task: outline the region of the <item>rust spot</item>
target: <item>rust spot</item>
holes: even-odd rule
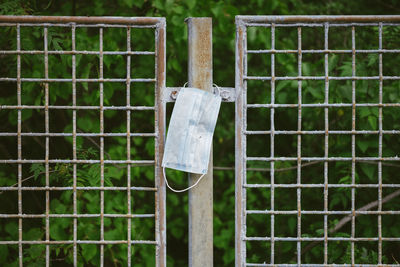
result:
[[[172,91],[170,97],[174,100],[176,100],[178,95],[178,91]]]

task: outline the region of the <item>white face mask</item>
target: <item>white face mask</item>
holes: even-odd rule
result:
[[[221,103],[221,96],[217,95],[195,88],[188,88],[184,87],[179,92],[172,114],[167,135],[166,144],[162,163],[162,167],[165,167],[192,173],[205,174],[207,173],[213,134],[215,127]],[[185,191],[189,189],[179,191]]]

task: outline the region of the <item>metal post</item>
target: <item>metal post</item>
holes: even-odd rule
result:
[[[212,149],[211,151],[208,172],[200,183],[195,187],[189,191],[189,266],[201,267],[208,266],[213,266],[213,168]],[[198,88],[208,91],[212,90],[212,18],[189,18],[186,20],[188,27],[188,80],[189,86]],[[193,185],[201,175],[196,174],[189,174],[189,184]]]

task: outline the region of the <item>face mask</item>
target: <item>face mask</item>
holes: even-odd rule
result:
[[[170,121],[162,164],[165,179],[165,167],[182,171],[193,173],[203,174],[194,185],[189,188],[182,190],[175,190],[171,188],[166,180],[167,187],[176,192],[182,192],[188,190],[197,184],[203,176],[207,173],[213,134],[215,127],[221,103],[221,96],[195,88],[188,88],[184,87],[180,91],[176,100]]]

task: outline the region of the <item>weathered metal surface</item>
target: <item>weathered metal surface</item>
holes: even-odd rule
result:
[[[167,258],[166,244],[167,240],[166,235],[166,190],[161,163],[162,165],[162,160],[165,142],[166,120],[166,104],[163,99],[166,80],[166,23],[164,18],[155,32],[156,46],[156,77],[155,94],[156,104],[155,108],[156,128],[156,139],[155,146],[156,156],[155,160],[156,186],[159,189],[155,195],[156,199],[156,221],[158,222],[156,226],[156,239],[157,243],[156,256],[156,265],[162,267],[166,266],[166,256]]]
[[[235,80],[235,84],[237,95],[235,109],[235,119],[236,123],[235,130],[235,222],[235,263],[237,267],[245,265],[246,255],[245,233],[244,229],[246,217],[244,210],[246,206],[245,189],[243,185],[247,183],[244,181],[246,164],[244,159],[245,155],[246,136],[242,132],[245,122],[244,113],[247,112],[243,108],[245,93],[244,85],[246,81],[242,78],[245,76],[244,72],[246,40],[246,29],[240,19],[236,18],[236,56],[235,65],[236,71]]]
[[[189,191],[189,266],[198,267],[213,266],[213,167],[212,148],[209,164],[208,171],[200,183]],[[212,60],[212,18],[189,18],[186,20],[188,27],[188,83],[189,87],[193,87],[212,92],[212,81],[213,77]],[[199,179],[200,175],[196,174],[189,174],[189,184],[192,185]]]
[[[304,23],[319,22],[325,23],[326,22],[344,22],[348,23],[367,22],[400,22],[400,16],[396,15],[372,15],[368,16],[362,15],[347,15],[343,16],[337,15],[338,16],[326,15],[316,15],[312,16],[306,15],[296,15],[290,16],[237,16],[236,18],[241,21],[245,23],[290,23],[292,24],[298,22]]]
[[[0,105],[0,110],[17,110],[17,132],[2,132],[0,136],[15,136],[17,140],[17,158],[1,159],[0,164],[18,164],[18,180],[15,185],[0,187],[0,194],[6,191],[16,191],[18,195],[18,214],[0,214],[0,218],[18,220],[18,240],[0,241],[0,245],[18,245],[18,258],[19,266],[24,266],[24,256],[23,245],[36,244],[45,245],[45,265],[50,266],[53,260],[50,251],[51,245],[62,244],[71,244],[73,252],[73,266],[78,266],[79,244],[98,244],[100,249],[100,267],[105,265],[105,245],[114,244],[127,244],[127,265],[130,266],[136,262],[132,257],[132,244],[143,244],[154,245],[156,249],[155,257],[157,266],[166,266],[165,203],[165,189],[161,169],[161,159],[163,151],[165,130],[165,103],[162,98],[165,85],[165,32],[166,24],[164,18],[82,17],[5,16],[0,16],[0,26],[16,27],[16,49],[4,50],[0,51],[0,55],[15,55],[17,60],[17,71],[15,77],[0,77],[0,81],[15,82],[17,91],[17,105]],[[130,99],[130,90],[131,84],[136,82],[155,83],[155,106],[131,106]],[[155,55],[155,78],[131,78],[131,55]],[[136,27],[143,28],[153,28],[155,32],[155,51],[131,51],[131,29]],[[76,27],[89,27],[98,28],[99,34],[99,51],[76,51]],[[137,136],[155,138],[155,159],[137,160],[131,159],[131,138]],[[155,132],[143,133],[131,133],[131,112],[137,110],[153,110],[155,114]],[[71,51],[52,51],[48,49],[48,32],[51,27],[63,27],[71,29]],[[103,30],[110,27],[117,27],[126,29],[126,51],[103,51]],[[87,79],[77,79],[76,55],[90,55],[98,55],[99,61],[99,78]],[[104,78],[103,55],[126,55],[127,65],[126,78]],[[71,55],[72,63],[72,73],[71,78],[49,78],[49,58],[51,54],[62,55]],[[72,83],[72,105],[64,106],[57,106],[49,104],[49,85],[56,82]],[[126,214],[106,214],[104,208],[104,191],[126,191],[127,196],[126,203],[128,208]],[[54,109],[61,110],[72,110],[72,133],[55,133],[50,131],[49,111]],[[21,77],[21,55],[42,55],[44,59],[44,77],[38,78]],[[133,213],[131,206],[131,195],[132,191],[145,191],[154,192],[155,202],[154,213],[144,214]],[[100,192],[100,213],[96,214],[78,213],[77,205],[77,195],[79,190]],[[126,87],[126,105],[118,106],[104,106],[104,82],[124,83]],[[104,110],[118,110],[125,111],[127,115],[127,132],[113,133],[104,132]],[[94,82],[99,84],[99,97],[100,101],[92,106],[78,106],[76,85],[80,82]],[[70,164],[73,168],[72,175],[73,182],[71,186],[60,187],[50,186],[50,165],[56,163]],[[43,27],[43,50],[21,50],[21,27]],[[24,159],[22,155],[22,138],[25,136],[43,137],[45,141],[45,157],[41,159]],[[77,156],[77,137],[99,137],[100,159],[80,160]],[[39,191],[45,194],[45,210],[43,214],[23,214],[22,196],[24,191]],[[155,187],[141,187],[131,186],[131,167],[155,165]],[[78,164],[91,164],[100,165],[100,186],[77,186],[77,174]],[[42,82],[44,89],[44,104],[34,105],[22,105],[21,83]],[[99,110],[100,132],[77,132],[77,110]],[[50,194],[54,191],[72,191],[72,212],[68,214],[51,214],[50,209]],[[127,236],[125,240],[105,240],[104,218],[127,218]],[[104,137],[125,137],[127,141],[127,152],[125,160],[113,160],[105,156]],[[44,115],[44,132],[22,132],[22,111],[27,109],[42,110]],[[45,186],[24,186],[23,184],[27,179],[22,177],[22,170],[23,164],[42,163],[45,167]],[[49,149],[50,137],[72,137],[72,157],[64,159],[51,159]],[[72,240],[51,240],[50,236],[51,222],[50,218],[72,218]],[[100,218],[99,240],[78,240],[78,218]],[[105,164],[116,164],[127,168],[126,186],[113,187],[105,187]],[[154,218],[155,232],[155,240],[140,240],[138,234],[131,232],[132,218]],[[23,219],[44,218],[44,240],[28,241],[23,238]]]
[[[231,87],[218,87],[220,88],[213,87],[212,92],[216,93],[219,88],[220,92],[220,95],[222,99],[222,102],[235,102],[236,96],[236,92],[235,88]],[[165,102],[175,102],[176,99],[182,87],[168,87],[164,88],[164,98],[163,98]]]
[[[0,22],[13,23],[11,22],[18,23],[77,23],[84,24],[82,23],[99,24],[114,24],[137,25],[149,25],[156,26],[164,18],[154,17],[105,17],[65,16],[12,16],[6,15],[4,16],[0,16]]]
[[[235,241],[236,257],[236,266],[331,266],[328,251],[328,243],[334,241],[349,241],[349,261],[339,266],[357,266],[356,249],[358,242],[373,241],[377,242],[377,263],[362,266],[381,266],[383,262],[383,241],[397,241],[399,237],[384,237],[382,233],[382,215],[400,214],[400,210],[382,210],[382,204],[400,195],[400,190],[383,197],[383,188],[399,188],[399,184],[384,184],[382,180],[382,166],[387,161],[400,161],[399,156],[387,157],[382,152],[383,135],[400,135],[400,131],[393,129],[383,129],[383,107],[400,107],[400,103],[383,103],[383,83],[387,80],[400,80],[400,76],[383,76],[383,54],[398,54],[400,49],[383,49],[382,41],[384,26],[400,26],[400,16],[236,16],[236,89],[237,93],[236,104],[236,237]],[[245,83],[249,80],[271,81],[271,102],[267,104],[247,103],[246,94],[247,88]],[[247,50],[247,42],[246,31],[248,27],[269,27],[271,34],[271,49]],[[265,188],[271,191],[271,208],[263,210],[246,210],[246,188]],[[271,223],[270,236],[247,236],[246,214],[269,214]],[[263,184],[246,183],[246,163],[250,161],[258,161],[269,162],[270,182]],[[246,135],[270,135],[270,156],[260,157],[248,157],[246,149]],[[356,103],[356,81],[371,80],[379,81],[379,101],[375,103]],[[275,104],[275,82],[284,80],[297,81],[298,96],[296,104],[284,103]],[[265,54],[270,56],[271,75],[263,76],[247,76],[247,54]],[[356,54],[379,54],[379,74],[375,76],[356,76]],[[356,128],[356,111],[357,107],[374,107],[379,109],[378,120],[378,130],[365,130]],[[324,109],[324,130],[302,130],[302,109],[306,107],[318,107]],[[346,107],[351,108],[351,130],[329,130],[329,108]],[[347,184],[328,183],[329,162],[351,161],[351,183]],[[329,84],[331,80],[351,81],[351,103],[329,103]],[[351,76],[329,76],[329,56],[333,54],[352,54]],[[320,103],[302,103],[302,81],[317,80],[324,81],[324,101]],[[247,129],[246,109],[268,109],[270,113],[270,129],[264,131]],[[378,27],[379,49],[357,49],[356,42],[357,27]],[[275,108],[297,108],[297,130],[275,130]],[[375,214],[378,220],[378,229],[376,237],[363,238],[356,235],[356,215]],[[324,32],[324,48],[317,50],[302,50],[302,29],[307,27],[322,28]],[[351,28],[351,49],[343,50],[330,49],[328,41],[329,28]],[[329,210],[328,193],[330,188],[347,188],[351,193],[351,208],[347,210]],[[284,49],[280,50],[275,48],[275,29],[289,26],[297,29],[297,49]],[[297,73],[292,76],[275,76],[275,58],[276,54],[297,54]],[[324,210],[303,210],[301,201],[303,188],[323,188]],[[324,135],[324,156],[301,156],[302,135]],[[302,76],[302,58],[303,54],[321,54],[324,59],[324,74],[320,76]],[[374,135],[379,137],[378,155],[369,157],[356,155],[356,139],[357,135]],[[276,210],[274,192],[275,188],[296,188],[296,210]],[[270,262],[257,263],[246,260],[246,242],[268,242],[271,249],[267,252]],[[296,243],[295,264],[277,264],[275,260],[275,241],[287,241]],[[279,148],[274,141],[277,135],[297,135],[297,157],[276,157],[275,153]],[[297,182],[289,184],[277,184],[274,180],[274,173],[280,170],[273,167],[277,161],[289,161],[297,163],[290,168],[296,169]],[[351,147],[349,156],[343,157],[329,156],[329,135],[351,136]],[[297,217],[296,236],[276,236],[275,215],[291,214]],[[317,237],[302,235],[302,215],[323,215],[323,236]],[[303,242],[323,242],[323,264],[302,263]],[[314,162],[321,162],[323,166],[323,183],[315,184],[303,184],[301,167]],[[377,164],[378,168],[377,182],[370,184],[358,184],[356,178],[356,164],[365,163]],[[378,192],[378,199],[356,210],[355,192],[359,188],[375,188]],[[348,222],[351,230],[349,237],[333,237],[329,235]],[[344,215],[336,228],[328,228],[328,215]],[[387,266],[399,266],[398,262]],[[370,210],[375,206],[378,210]]]

